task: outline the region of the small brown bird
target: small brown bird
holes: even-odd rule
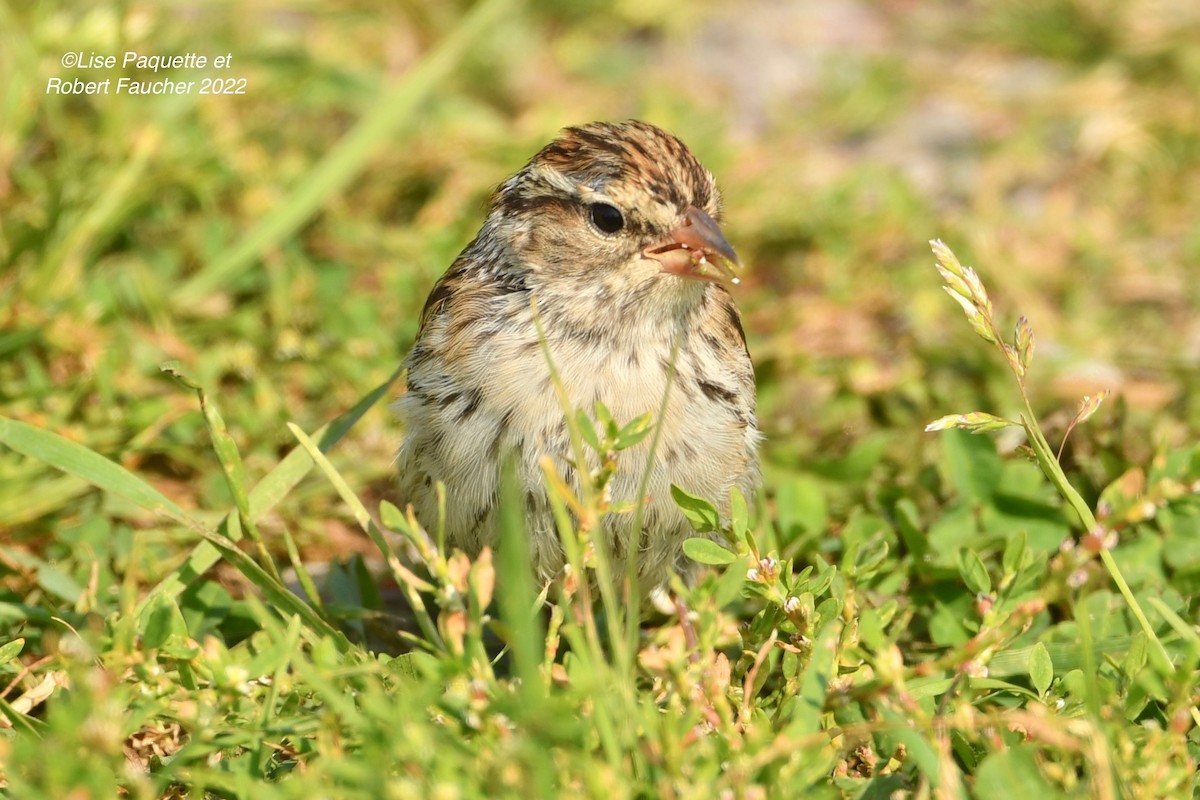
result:
[[[449,541],[472,555],[496,540],[500,463],[514,453],[535,575],[546,582],[560,572],[565,561],[538,460],[548,453],[569,485],[578,486],[569,434],[535,324],[535,302],[549,350],[574,407],[591,412],[600,400],[619,424],[662,408],[675,343],[680,343],[670,392],[645,498],[638,498],[652,437],[621,453],[611,487],[613,502],[644,500],[639,533],[632,535],[635,513],[607,514],[603,531],[619,575],[632,543],[642,593],[664,585],[672,571],[687,575],[693,570],[680,545],[693,532],[669,493],[672,484],[715,503],[726,515],[733,486],[749,497],[759,480],[754,377],[739,313],[726,287],[739,260],[719,229],[720,201],[713,177],[678,138],[650,124],[633,120],[619,124],[600,122],[567,129],[496,190],[481,230],[434,287],[423,310],[418,337],[407,361],[407,391],[397,403],[407,431],[398,459],[402,501],[411,502],[419,521],[430,531],[438,524],[437,481],[446,484],[445,530]]]

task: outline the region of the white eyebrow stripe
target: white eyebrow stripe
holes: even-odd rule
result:
[[[565,193],[573,195],[578,193],[578,186],[559,171],[551,167],[544,165],[538,165],[534,170],[535,174],[540,180]]]

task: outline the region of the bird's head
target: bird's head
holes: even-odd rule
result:
[[[524,168],[500,186],[493,199],[491,220],[525,268],[543,279],[571,279],[585,284],[628,282],[644,285],[679,278],[721,283],[736,283],[737,256],[719,228],[720,203],[713,176],[678,138],[652,125],[638,120],[619,123],[598,122],[570,128],[536,154]]]

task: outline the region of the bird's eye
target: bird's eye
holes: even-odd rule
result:
[[[619,209],[607,203],[592,203],[590,207],[591,220],[602,232],[611,234],[620,231],[624,225],[624,219]]]

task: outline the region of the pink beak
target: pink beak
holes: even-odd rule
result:
[[[741,266],[738,256],[722,233],[717,223],[706,212],[694,207],[689,207],[685,214],[685,221],[672,232],[666,242],[647,248],[643,255],[660,262],[663,271],[682,277],[719,283],[739,283],[735,270]]]

